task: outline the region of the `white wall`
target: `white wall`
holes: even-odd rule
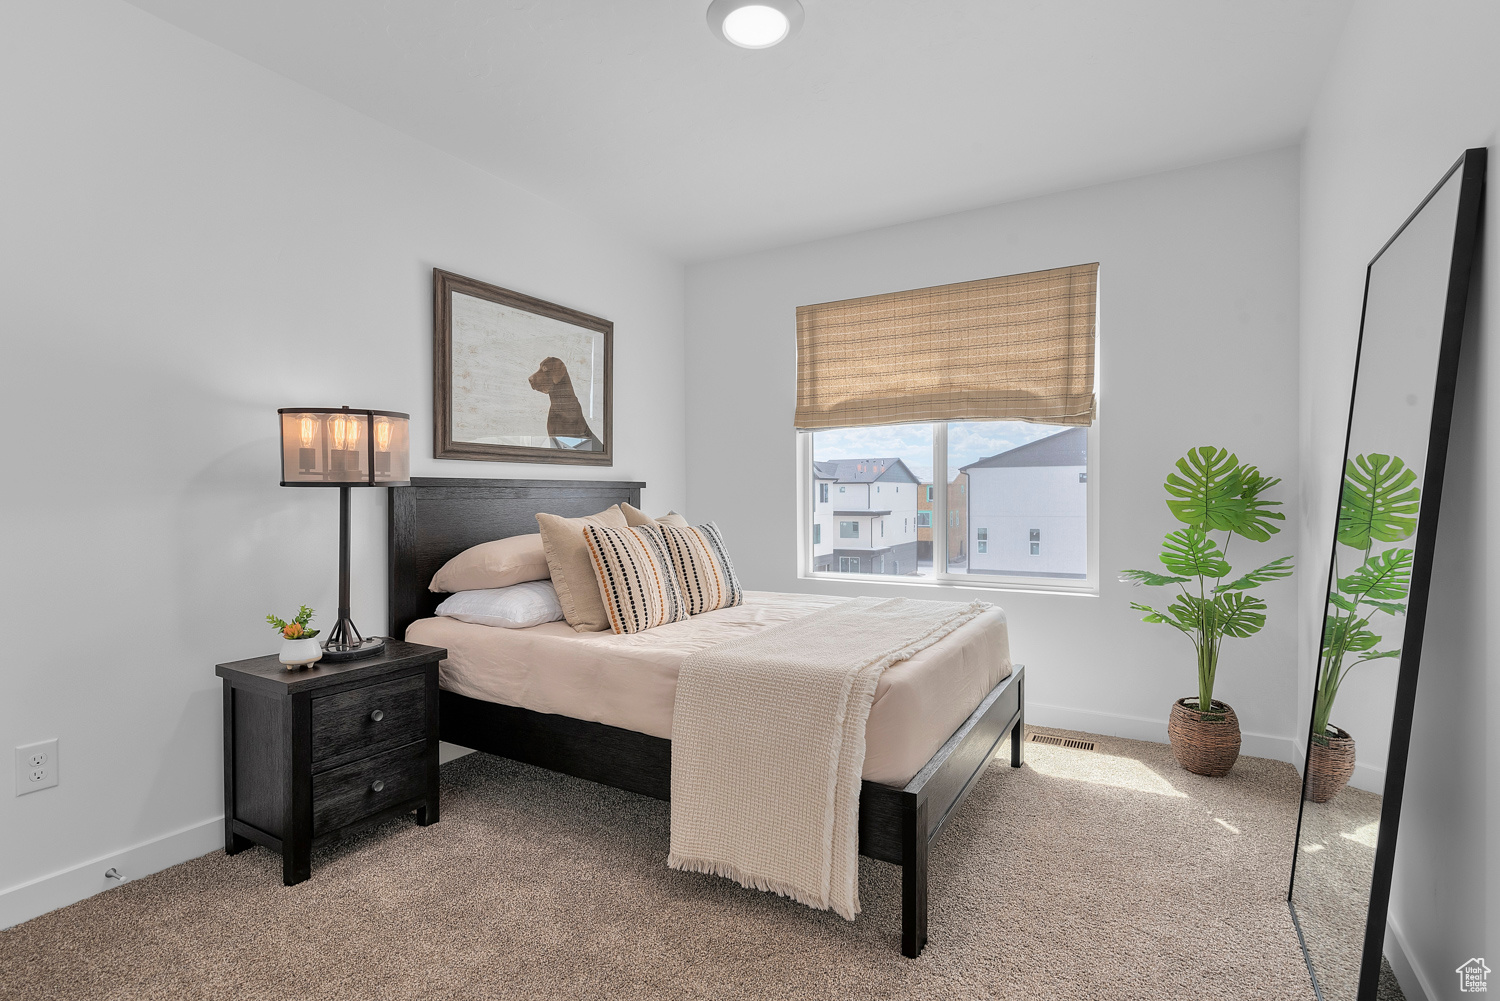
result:
[[[0,790],[0,892],[82,865],[72,876],[0,895],[0,926],[102,887],[103,857],[181,831],[164,858],[136,853],[133,865],[161,865],[222,842],[214,825],[222,811],[220,693],[214,663],[275,651],[264,614],[312,604],[326,629],[336,609],[337,493],[278,488],[275,408],[288,405],[361,405],[411,412],[414,474],[645,479],[648,510],[684,507],[682,269],[573,214],[114,0],[0,5],[0,388],[9,475],[1,499],[5,659],[0,671],[0,747],[60,737],[60,786],[18,798]],[[439,461],[431,459],[431,270],[438,265],[614,320],[616,465],[611,469]],[[357,624],[375,634],[385,627],[385,496],[373,490],[355,493],[353,605]]]
[[[1500,34],[1500,6],[1486,0],[1439,0],[1422,4],[1373,0],[1354,8],[1307,133],[1303,173],[1301,416],[1303,572],[1299,584],[1300,719],[1305,720],[1311,689],[1360,306],[1365,265],[1466,147],[1494,146],[1500,125],[1500,68],[1493,51]],[[1493,681],[1492,582],[1500,568],[1489,512],[1498,488],[1494,398],[1500,387],[1500,354],[1493,345],[1498,330],[1489,301],[1500,288],[1500,254],[1483,253],[1470,310],[1449,455],[1390,914],[1399,942],[1429,998],[1456,996],[1453,969],[1472,956],[1500,956],[1500,922],[1492,902],[1500,899],[1500,741],[1492,722],[1500,712],[1500,686]],[[1491,188],[1484,229],[1497,234],[1496,192]]]
[[[1154,566],[1160,536],[1173,527],[1160,486],[1173,461],[1191,446],[1217,442],[1285,479],[1289,531],[1254,555],[1267,559],[1293,551],[1297,535],[1297,416],[1298,152],[1289,149],[690,267],[688,273],[689,496],[693,517],[717,520],[748,586],[791,591],[933,595],[896,583],[809,581],[797,577],[796,440],[792,425],[795,373],[794,309],[797,305],[1096,261],[1100,261],[1101,399],[1100,458],[1102,591],[1098,597],[957,589],[946,595],[996,598],[1010,614],[1014,657],[1029,666],[1028,700],[1035,720],[1163,739],[1170,703],[1194,690],[1194,664],[1189,643],[1166,627],[1143,625],[1127,605],[1145,595],[1113,581],[1121,568]],[[1281,581],[1264,591],[1273,609],[1261,636],[1225,647],[1219,692],[1240,714],[1249,753],[1291,755],[1295,696],[1295,584]],[[740,491],[735,469],[750,461],[764,469],[772,500]]]

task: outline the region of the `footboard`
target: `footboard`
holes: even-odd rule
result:
[[[1011,767],[1021,767],[1024,720],[1024,667],[1016,665],[1010,677],[1000,683],[912,780],[903,789],[864,781],[861,793],[859,825],[860,854],[902,865],[902,953],[911,958],[919,955],[927,940],[927,864],[930,845],[958,809],[988,765],[1002,740],[1011,736]]]

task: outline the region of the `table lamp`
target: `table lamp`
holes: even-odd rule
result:
[[[282,466],[281,485],[285,487],[338,487],[340,491],[340,582],[338,620],[325,641],[323,661],[338,662],[373,656],[384,650],[384,637],[363,638],[350,618],[350,488],[409,485],[409,414],[376,410],[357,410],[345,407],[339,408],[280,408]]]

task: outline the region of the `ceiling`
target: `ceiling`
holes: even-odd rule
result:
[[[1294,143],[1308,118],[1351,0],[803,0],[806,24],[788,43],[765,51],[737,50],[708,32],[705,0],[133,0],[135,5],[538,194],[588,213],[679,260],[696,261],[915,219]]]

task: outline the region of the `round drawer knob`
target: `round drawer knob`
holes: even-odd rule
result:
[[[384,788],[384,784],[383,780],[377,780],[372,783],[371,789],[375,792],[381,792]]]
[[[384,719],[384,715],[383,710],[377,709],[371,712],[370,717],[373,721],[378,722]]]

